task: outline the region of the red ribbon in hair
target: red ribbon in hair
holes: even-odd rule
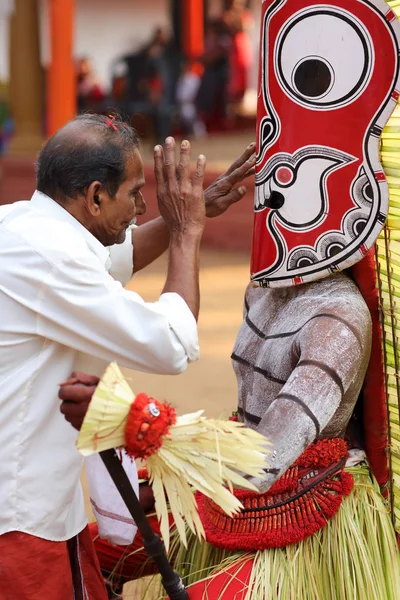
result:
[[[108,115],[109,118],[106,121],[106,125],[111,128],[112,128],[116,131],[118,131],[118,127],[117,126],[114,122],[115,120],[115,116],[113,115]]]

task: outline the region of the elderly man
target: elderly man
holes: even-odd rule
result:
[[[0,598],[28,600],[102,600],[106,594],[88,530],[79,478],[82,462],[75,448],[76,434],[59,412],[58,384],[70,374],[82,353],[106,361],[115,359],[127,367],[154,373],[178,374],[199,356],[196,320],[199,312],[199,247],[206,215],[216,216],[245,194],[245,187],[234,188],[253,168],[253,147],[249,147],[225,175],[203,194],[204,156],[199,157],[192,182],[190,178],[190,143],[182,142],[178,170],[175,165],[175,141],[167,138],[165,151],[156,146],[154,158],[160,218],[133,229],[135,218],[146,211],[141,190],[145,183],[138,139],[133,129],[118,119],[86,114],[68,123],[45,144],[37,160],[37,189],[30,202],[21,202],[0,208],[0,340],[0,444],[3,452],[0,468]],[[122,287],[133,274],[157,258],[169,246],[168,274],[158,302],[146,304],[137,294]]]

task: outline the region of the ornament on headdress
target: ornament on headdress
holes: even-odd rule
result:
[[[186,544],[185,521],[193,532],[202,537],[206,536],[198,514],[194,491],[196,490],[209,497],[228,515],[232,515],[242,508],[240,500],[232,493],[234,486],[257,491],[245,476],[262,477],[268,442],[264,436],[238,422],[206,419],[202,411],[177,417],[172,407],[167,403],[161,403],[145,394],[135,396],[116,363],[111,363],[104,374],[92,398],[78,438],[77,446],[80,453],[86,456],[106,449],[124,447],[132,458],[145,458],[148,475],[154,493],[156,510],[161,526],[161,533],[165,544],[168,548],[169,528],[167,498],[172,515],[181,538]]]

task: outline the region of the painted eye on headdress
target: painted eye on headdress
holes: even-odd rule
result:
[[[282,29],[277,39],[274,57],[276,73],[283,90],[298,103],[319,110],[325,110],[342,107],[354,101],[363,91],[370,78],[373,65],[373,55],[372,42],[362,24],[346,11],[332,8],[316,8],[299,11]]]

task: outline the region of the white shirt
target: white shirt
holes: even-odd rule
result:
[[[15,530],[56,541],[69,539],[83,529],[87,523],[79,480],[82,461],[75,447],[77,433],[59,412],[58,386],[74,368],[81,352],[108,362],[116,360],[125,367],[155,373],[174,374],[185,370],[189,362],[197,359],[199,354],[196,322],[186,303],[179,295],[172,293],[162,294],[158,302],[148,304],[134,292],[127,290],[110,275],[118,271],[120,279],[126,282],[132,274],[132,247],[130,238],[120,247],[106,248],[63,208],[44,194],[36,191],[31,200],[0,207],[0,534]]]

